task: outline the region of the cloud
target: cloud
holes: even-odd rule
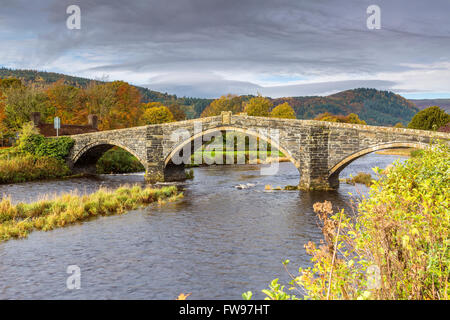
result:
[[[261,0],[173,0],[169,1],[155,0],[128,1],[114,0],[46,0],[35,2],[20,0],[3,0],[0,15],[0,39],[2,43],[0,61],[7,67],[43,69],[90,77],[109,75],[111,79],[121,79],[137,84],[147,84],[153,89],[193,96],[216,96],[227,92],[252,93],[256,90],[264,90],[274,95],[285,93],[316,94],[358,86],[369,86],[407,90],[441,91],[450,62],[450,1],[438,0],[429,3],[419,0],[376,0],[381,9],[381,30],[367,30],[366,25],[366,8],[373,2],[366,0],[331,1],[281,0],[277,1]],[[82,21],[81,30],[67,30],[66,25],[66,7],[75,3],[81,7]],[[302,78],[304,80],[272,83],[268,89],[264,78]],[[434,73],[437,78],[430,82],[426,73],[441,64],[447,71]],[[191,78],[184,75],[196,75]]]

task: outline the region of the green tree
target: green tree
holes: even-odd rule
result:
[[[273,105],[271,101],[270,100],[259,95],[258,96],[251,99],[246,103],[244,110],[249,116],[258,116],[265,117],[269,116],[270,111]]]
[[[10,131],[16,131],[20,129],[24,123],[30,121],[32,112],[40,112],[42,115],[44,120],[52,115],[52,110],[48,107],[46,95],[39,89],[32,87],[19,86],[21,87],[10,87],[3,92],[6,96],[5,105],[5,117],[4,122]]]
[[[296,119],[296,115],[294,109],[286,102],[277,106],[271,111],[270,116],[276,118]]]
[[[143,114],[142,119],[143,120],[145,124],[158,124],[170,122],[174,121],[174,119],[173,115],[170,111],[166,106],[161,106],[157,107],[151,107],[146,109]]]
[[[433,106],[420,111],[412,118],[410,123],[408,124],[408,128],[414,129],[431,130],[437,131],[436,130],[450,122],[450,115],[448,114],[437,106]]]

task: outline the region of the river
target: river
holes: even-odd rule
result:
[[[242,292],[253,291],[255,298],[265,298],[261,292],[274,277],[286,282],[290,279],[283,268],[282,260],[291,259],[290,270],[295,273],[299,266],[306,267],[311,263],[302,246],[309,241],[319,241],[321,234],[312,207],[315,202],[330,200],[336,209],[343,208],[349,211],[350,191],[355,196],[358,192],[367,193],[367,188],[361,185],[353,186],[343,183],[337,192],[264,191],[264,185],[280,186],[295,185],[299,182],[299,173],[291,163],[280,163],[279,173],[272,176],[261,176],[259,165],[219,166],[194,168],[195,179],[183,184],[185,197],[177,202],[151,206],[122,215],[104,217],[80,224],[47,232],[34,232],[26,239],[0,243],[0,299],[174,299],[181,293],[192,293],[191,299],[241,299]],[[14,202],[38,200],[47,194],[52,195],[77,190],[81,193],[94,191],[101,186],[114,187],[126,183],[142,183],[143,174],[105,175],[96,178],[81,178],[57,181],[36,182],[0,186],[0,195],[11,196]],[[341,178],[360,172],[370,172],[373,166],[385,167],[401,156],[370,154],[353,162],[340,174]],[[68,265],[78,265],[81,271],[81,289],[69,290],[66,286]],[[234,186],[248,183],[256,185],[247,189],[239,190]]]

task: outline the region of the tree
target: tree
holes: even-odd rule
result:
[[[258,96],[251,99],[246,103],[244,110],[249,116],[258,116],[265,117],[269,116],[270,111],[273,105],[271,101],[270,100],[259,95]]]
[[[85,106],[86,99],[83,90],[66,84],[65,85],[64,80],[61,79],[49,87],[46,91],[50,108],[54,109],[54,113],[53,116],[57,116],[61,118],[62,122],[68,124],[85,124],[88,112]]]
[[[181,121],[186,119],[186,114],[185,112],[178,103],[170,103],[168,107],[170,111],[173,115],[175,121]]]
[[[125,82],[121,81],[114,81],[114,82],[98,85],[91,85],[86,91],[86,102],[88,113],[94,113],[98,115],[100,119],[100,130],[106,130],[124,128],[136,126],[140,124],[143,110],[141,103],[141,95],[139,91],[136,87],[132,86]]]
[[[277,106],[271,111],[270,116],[276,118],[296,119],[296,114],[293,108],[286,102]]]
[[[450,122],[450,115],[448,114],[437,106],[433,106],[420,111],[412,118],[410,123],[408,124],[408,128],[414,129],[431,130],[435,131]]]
[[[6,117],[3,121],[10,131],[16,131],[20,129],[25,122],[29,122],[31,118],[31,114],[34,112],[40,112],[43,120],[51,116],[52,112],[48,107],[47,101],[47,97],[41,90],[31,87],[19,86],[21,87],[10,87],[3,92],[6,96],[5,105],[5,113]]]
[[[138,126],[140,122],[140,118],[142,114],[141,101],[141,94],[137,88],[123,81],[115,81],[107,84],[107,85],[112,87],[115,92],[115,102],[105,120],[109,129],[114,129]]]
[[[158,106],[147,108],[144,112],[142,116],[142,121],[146,124],[158,124],[175,121],[174,120],[174,116],[173,115],[167,107],[162,105],[158,107]]]
[[[360,119],[358,115],[354,113],[350,113],[350,114],[346,116],[340,115],[333,115],[327,112],[324,113],[319,115],[313,120],[325,121],[332,122],[346,123],[357,124],[361,124],[365,125],[366,123],[365,121]]]
[[[222,111],[230,111],[235,114],[243,111],[242,104],[242,98],[236,95],[228,94],[227,96],[223,96],[220,98],[213,101],[210,105],[206,107],[204,111],[202,112],[201,117],[206,117],[220,115]]]
[[[393,126],[396,128],[404,128],[404,125],[400,122],[397,123]]]

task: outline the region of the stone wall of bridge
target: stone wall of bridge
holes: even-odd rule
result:
[[[237,131],[266,140],[285,154],[298,169],[300,174],[299,187],[306,189],[331,189],[337,187],[339,174],[349,163],[365,154],[382,149],[409,147],[425,148],[434,137],[450,141],[450,134],[406,129],[335,123],[310,120],[300,120],[253,117],[245,115],[234,115],[224,111],[220,116],[126,129],[99,132],[72,136],[75,140],[75,145],[68,159],[73,168],[80,171],[92,171],[92,166],[104,152],[113,146],[118,146],[130,152],[140,160],[148,172],[146,176],[150,182],[178,180],[184,178],[184,165],[174,164],[171,160],[184,149],[188,147],[192,153],[192,146],[201,146],[203,136],[225,131]]]

